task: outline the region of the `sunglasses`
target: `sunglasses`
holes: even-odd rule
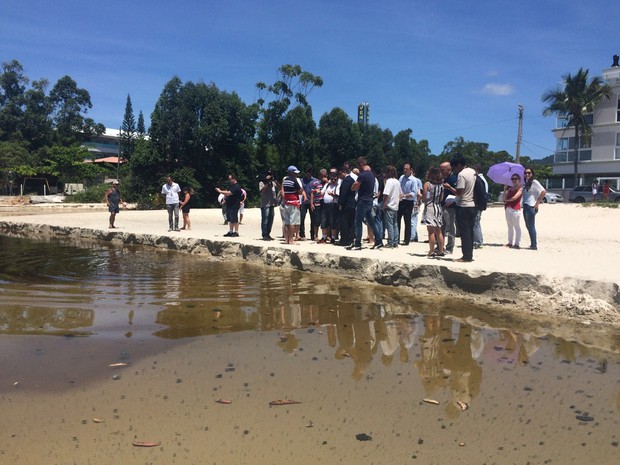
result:
[[[513,181],[517,181],[520,179],[518,178],[514,177],[510,179]]]
[[[532,172],[530,171],[525,171],[526,176],[527,175],[530,174],[531,176]]]

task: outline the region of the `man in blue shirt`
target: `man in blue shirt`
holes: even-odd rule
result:
[[[416,185],[414,180],[413,171],[410,164],[406,163],[403,168],[403,174],[399,179],[399,181],[403,197],[401,199],[399,206],[397,217],[399,228],[399,236],[403,234],[403,241],[400,245],[409,245],[411,238],[411,232],[412,216],[414,205],[417,200],[417,196]],[[401,223],[401,219],[404,220],[404,235]]]

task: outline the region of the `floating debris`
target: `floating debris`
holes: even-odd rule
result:
[[[468,409],[468,404],[464,402],[460,401],[457,401],[456,404],[460,407],[462,411],[464,411]]]
[[[301,402],[287,399],[278,399],[280,400],[275,400],[270,402],[269,405],[273,406],[286,405],[301,404]]]
[[[108,365],[109,367],[114,368],[119,368],[128,366],[129,364],[125,362],[119,362],[117,363],[112,363]]]
[[[359,441],[371,441],[372,439],[372,437],[364,433],[360,433],[356,435],[356,439]]]
[[[121,376],[119,375],[113,375],[112,378],[114,380],[120,380],[121,378]]]
[[[93,417],[93,422],[96,423],[103,423],[104,421],[104,419],[96,417]]]
[[[221,399],[216,400],[217,403],[226,404],[232,404],[232,400],[223,399],[219,398]]]
[[[314,426],[313,422],[311,421],[309,421],[306,425],[307,428],[310,428]]]
[[[156,447],[161,445],[161,442],[157,442],[139,441],[135,441],[131,444],[136,447]]]
[[[585,422],[590,422],[594,420],[594,418],[588,415],[583,414],[581,415],[577,415],[576,418],[577,419],[580,421]]]
[[[440,403],[440,402],[434,399],[425,398],[424,400],[423,398],[423,402],[435,405],[439,405]]]

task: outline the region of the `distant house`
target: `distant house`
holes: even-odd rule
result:
[[[607,180],[613,188],[620,189],[620,67],[615,56],[612,67],[604,70],[602,77],[612,88],[612,97],[597,106],[592,114],[589,123],[592,130],[591,138],[580,138],[579,157],[579,185],[588,185],[596,179],[601,183]],[[556,128],[552,130],[556,140],[556,148],[553,165],[553,174],[559,177],[556,187],[568,189],[574,187],[574,140],[573,133],[575,128],[567,128],[567,122],[565,118],[557,117],[556,122]]]
[[[90,137],[90,141],[82,143],[82,145],[87,148],[95,161],[98,159],[112,157],[118,157],[120,148],[120,131],[117,129],[112,129],[106,128],[105,133],[103,134]]]

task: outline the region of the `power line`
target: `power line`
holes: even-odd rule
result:
[[[472,129],[494,125],[510,121],[512,121],[517,118],[512,117],[514,118],[510,118],[493,122],[484,123],[467,127],[458,128],[445,130],[443,131],[431,133],[426,133],[418,134],[418,137],[424,137],[438,135],[471,129]]]

